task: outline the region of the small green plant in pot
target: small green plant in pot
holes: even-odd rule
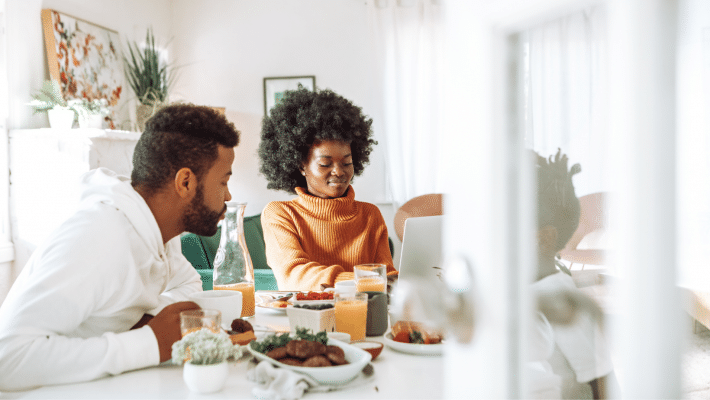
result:
[[[60,86],[58,82],[54,80],[46,80],[43,84],[42,88],[39,92],[32,95],[33,100],[28,104],[33,108],[35,113],[40,112],[47,112],[51,127],[59,129],[71,129],[75,117],[81,118],[85,118],[88,112],[82,99],[65,100]]]
[[[137,97],[140,104],[137,109],[137,121],[139,130],[143,132],[145,121],[159,108],[167,102],[169,92],[175,80],[174,70],[168,63],[161,61],[161,54],[156,44],[152,29],[148,29],[144,46],[140,46],[135,42],[128,42],[128,51],[124,53],[123,58],[125,74],[130,85]]]
[[[201,329],[186,335],[180,340],[174,343],[172,347],[172,359],[174,363],[179,364],[185,362],[183,373],[183,379],[190,390],[200,393],[212,393],[222,389],[228,374],[227,360],[231,358],[237,359],[243,355],[246,350],[244,346],[233,345],[227,333],[215,333],[207,329]]]

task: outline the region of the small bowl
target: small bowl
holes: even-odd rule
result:
[[[327,335],[329,339],[333,339],[337,340],[350,344],[351,342],[351,338],[350,334],[342,332],[336,332],[327,332]]]
[[[350,344],[368,352],[372,355],[372,360],[375,360],[382,351],[384,345],[382,343],[371,341],[362,341],[358,342],[354,342]]]

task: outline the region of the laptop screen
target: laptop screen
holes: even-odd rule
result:
[[[427,279],[441,279],[441,263],[442,245],[441,241],[443,216],[439,215],[438,216],[416,217],[410,217],[405,222],[400,261],[399,272],[399,280],[409,276],[416,276]]]

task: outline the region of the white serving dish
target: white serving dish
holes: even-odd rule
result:
[[[322,331],[331,332],[335,332],[335,312],[334,308],[322,310],[314,310],[302,308],[288,307],[287,312],[290,327],[292,332],[295,332],[297,327],[309,329],[314,333],[317,333]]]
[[[437,356],[442,354],[443,348],[443,343],[435,344],[418,344],[406,343],[394,341],[391,331],[390,331],[385,334],[384,339],[385,344],[392,349],[400,352],[418,355]]]
[[[360,372],[371,360],[371,354],[366,351],[346,343],[333,339],[328,339],[328,344],[337,346],[343,349],[348,364],[338,366],[324,367],[304,367],[292,366],[281,363],[263,354],[256,351],[249,345],[248,348],[252,355],[258,359],[267,361],[276,366],[304,374],[309,376],[321,384],[328,385],[341,385],[349,382],[357,377]]]

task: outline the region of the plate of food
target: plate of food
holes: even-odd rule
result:
[[[443,340],[440,334],[429,329],[425,329],[422,325],[415,322],[405,321],[399,321],[393,325],[391,330],[385,334],[384,339],[385,344],[392,349],[400,352],[419,355],[428,355],[432,356],[441,355],[443,350]]]
[[[280,294],[257,294],[258,300],[256,304],[256,307],[275,313],[284,314],[287,308],[290,304],[288,299],[284,300],[278,300],[283,296]]]
[[[326,385],[342,385],[354,380],[370,361],[372,357],[370,353],[366,351],[341,341],[329,338],[326,332],[320,332],[314,335],[305,329],[297,329],[296,334],[292,335],[286,333],[269,335],[258,341],[251,342],[248,348],[252,355],[259,360],[264,360],[278,367],[295,371],[309,376],[319,383]]]
[[[312,291],[307,292],[298,292],[292,297],[288,301],[295,305],[298,304],[304,305],[307,304],[334,304],[334,293],[327,291],[318,292]]]

